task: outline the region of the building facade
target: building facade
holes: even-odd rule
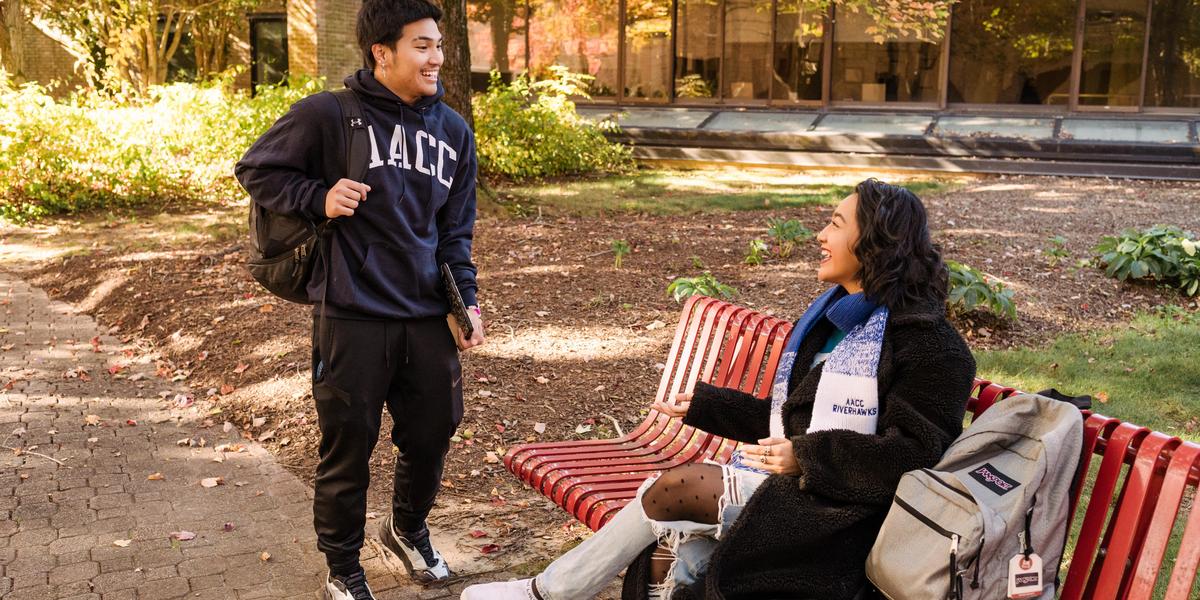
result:
[[[851,107],[932,110],[980,109],[1035,113],[1089,112],[1200,113],[1200,3],[1193,0],[959,0],[941,22],[928,23],[924,35],[894,33],[867,13],[801,0],[469,0],[472,63],[476,73],[496,69],[506,74],[530,70],[537,73],[556,63],[594,76],[593,101],[625,105],[711,106],[816,109]]]

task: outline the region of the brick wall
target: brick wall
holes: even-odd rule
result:
[[[341,87],[343,78],[361,68],[363,62],[356,38],[355,25],[358,9],[362,0],[316,0],[317,53],[319,74],[326,78],[327,86],[334,89]]]
[[[82,84],[83,80],[75,70],[76,59],[54,36],[54,32],[49,30],[44,31],[36,25],[27,20],[22,20],[20,24],[21,30],[19,35],[23,50],[21,54],[22,62],[22,74],[26,80],[33,81],[46,85],[56,81],[62,82],[62,86],[56,86],[54,90],[57,95],[61,95]]]
[[[288,0],[286,10],[287,17],[288,57],[289,73],[295,75],[319,76],[318,62],[317,13],[316,0]]]

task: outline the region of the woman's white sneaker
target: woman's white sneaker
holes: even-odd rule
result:
[[[533,579],[523,579],[519,580],[472,585],[464,589],[460,596],[460,600],[539,600],[533,592]]]

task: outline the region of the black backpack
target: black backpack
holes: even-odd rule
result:
[[[312,276],[314,254],[318,249],[318,243],[331,235],[335,220],[326,220],[318,225],[305,218],[272,212],[261,206],[252,197],[249,210],[250,256],[247,267],[253,278],[274,295],[286,300],[303,304],[312,304],[307,295],[306,289]],[[331,92],[338,101],[345,126],[345,145],[347,149],[346,178],[361,182],[365,177],[369,160],[369,143],[360,100],[351,89],[340,89]]]

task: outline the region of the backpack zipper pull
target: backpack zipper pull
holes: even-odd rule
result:
[[[1032,513],[1036,505],[1037,499],[1035,494],[1032,499],[1031,506],[1027,509],[1024,522],[1024,530],[1021,535],[1021,545],[1024,556],[1027,560],[1034,551],[1032,544],[1031,535]]]
[[[949,592],[947,596],[949,600],[961,600],[960,587],[961,578],[957,566],[957,557],[960,539],[958,534],[951,535],[950,554],[950,587]]]

